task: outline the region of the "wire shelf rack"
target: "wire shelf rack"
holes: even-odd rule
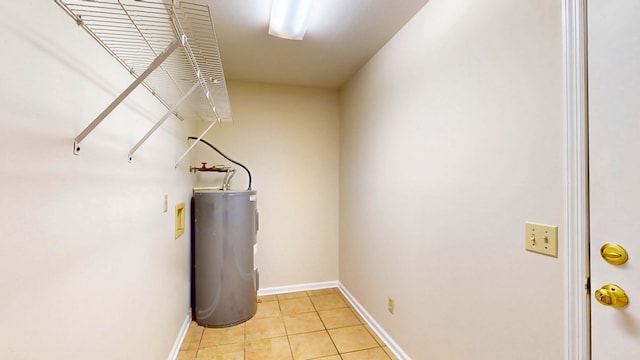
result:
[[[177,39],[184,41],[181,48],[176,51],[143,81],[143,85],[169,109],[198,81],[204,90],[196,93],[174,111],[179,118],[192,120],[231,121],[231,109],[226,88],[226,84],[213,24],[208,6],[194,3],[156,0],[139,1],[135,0],[55,0],[63,9],[134,76],[143,73],[160,53],[166,49],[171,42]]]
[[[109,53],[151,92],[171,113],[182,120],[231,121],[231,108],[211,14],[207,5],[174,0],[53,0],[61,7]],[[106,114],[96,119],[89,132],[103,119]],[[78,144],[88,133],[84,133],[75,139]],[[202,91],[193,91],[199,86]],[[121,96],[126,98],[126,90]]]

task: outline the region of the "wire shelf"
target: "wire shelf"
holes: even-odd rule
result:
[[[231,108],[215,33],[208,5],[165,0],[55,0],[64,10],[136,78],[151,66],[156,58],[176,40],[182,44],[176,50],[143,80],[142,84],[176,116],[182,120],[231,121]],[[192,95],[186,96],[197,82],[203,91],[195,91]]]

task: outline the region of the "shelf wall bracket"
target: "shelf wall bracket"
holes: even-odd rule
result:
[[[174,168],[177,168],[184,157],[191,152],[191,151],[197,144],[208,132],[219,120],[217,121],[213,121],[204,131],[197,139],[197,140],[192,143],[189,147],[178,159],[175,164]]]
[[[170,117],[179,106],[200,86],[200,82],[198,81],[191,87],[189,91],[184,94],[164,115],[144,136],[136,145],[131,148],[129,152],[128,157],[129,162],[133,161],[132,160],[132,156],[145,141],[163,124],[166,119]]]
[[[166,49],[155,58],[143,73],[139,76],[108,106],[74,139],[74,149],[73,151],[75,155],[79,155],[80,147],[80,142],[84,140],[88,134],[92,132],[124,99],[158,67],[180,46],[180,41],[176,39],[168,45]]]

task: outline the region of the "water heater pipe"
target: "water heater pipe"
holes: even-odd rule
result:
[[[230,158],[219,150],[214,146],[205,140],[201,138],[193,137],[188,137],[189,140],[195,140],[203,142],[214,150],[227,160],[241,167],[247,172],[248,176],[248,186],[247,190],[252,190],[251,186],[252,184],[252,177],[250,172],[248,168],[242,164]]]

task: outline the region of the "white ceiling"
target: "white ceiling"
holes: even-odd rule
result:
[[[339,88],[377,52],[428,0],[315,0],[307,33],[302,41],[286,40],[268,35],[268,30],[271,0],[205,0],[210,6],[226,79],[330,88]]]

